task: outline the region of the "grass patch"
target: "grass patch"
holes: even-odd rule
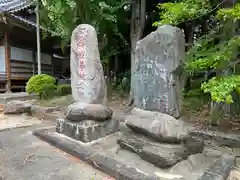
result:
[[[62,106],[60,107],[65,106],[67,106],[73,102],[73,98],[72,95],[69,95],[65,96],[55,97],[49,100],[41,100],[37,101],[37,104],[43,106],[51,107]]]

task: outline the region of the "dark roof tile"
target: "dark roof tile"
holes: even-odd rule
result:
[[[32,5],[35,1],[33,0],[0,0],[0,11],[3,12],[16,12],[26,8]]]

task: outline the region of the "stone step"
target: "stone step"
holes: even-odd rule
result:
[[[234,155],[230,155],[226,154],[228,155],[224,155],[213,163],[213,164],[206,169],[203,174],[198,180],[226,180],[229,176],[230,173],[234,166],[236,162],[236,157]]]
[[[215,131],[208,130],[203,129],[205,130],[196,130],[191,132],[190,134],[193,136],[199,136],[205,139],[206,140],[212,140],[218,143],[219,146],[226,146],[236,148],[240,148],[240,135],[238,134],[226,133]]]
[[[188,142],[186,146],[184,143],[180,144],[165,144],[154,141],[153,140],[146,137],[134,134],[126,134],[121,137],[121,138],[117,140],[117,142],[120,146],[122,148],[128,150],[137,154],[144,160],[145,160],[153,164],[158,167],[163,168],[168,168],[186,159],[189,155],[194,154],[201,153],[203,150],[203,141],[199,141],[201,142],[193,144],[189,143]]]

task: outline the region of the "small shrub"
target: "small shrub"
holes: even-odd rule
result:
[[[39,75],[35,75],[31,77],[27,83],[26,88],[26,92],[29,94],[35,94],[42,99],[49,99],[54,96],[54,93],[56,89],[56,84],[55,86],[56,81],[55,78],[49,75],[45,74],[41,74]]]
[[[57,88],[57,94],[61,96],[63,96],[71,94],[71,85],[69,84],[60,84],[62,85],[58,85]]]
[[[40,89],[41,94],[40,97],[42,99],[50,99],[54,97],[55,95],[56,97],[56,87],[58,87],[54,84],[55,85],[51,84],[43,84]]]

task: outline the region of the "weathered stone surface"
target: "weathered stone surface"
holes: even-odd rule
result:
[[[10,101],[4,105],[4,114],[14,114],[29,113],[32,105],[23,101],[17,100],[13,100],[11,101]]]
[[[57,119],[56,130],[59,133],[65,134],[66,135],[77,140],[84,142],[90,142],[114,133],[118,131],[119,129],[119,121],[113,120],[106,121],[102,122],[98,122],[91,120],[87,120],[79,122],[74,122],[64,119]]]
[[[182,177],[184,176],[173,174],[161,172],[157,172],[154,174],[157,174],[155,175],[161,179],[168,180],[187,180]]]
[[[204,149],[204,142],[203,138],[199,137],[193,137],[189,135],[187,137],[186,135],[183,139],[183,142],[186,148],[187,149],[189,150],[187,151],[191,153],[189,154],[195,154],[202,153]]]
[[[133,152],[137,154],[144,160],[150,162],[158,167],[162,168],[166,168],[170,167],[179,162],[187,158],[190,153],[183,144],[161,144],[153,141],[145,137],[126,135],[125,135],[117,141],[121,148],[126,149]]]
[[[74,121],[93,120],[99,121],[103,121],[111,119],[113,113],[112,109],[107,107],[100,104],[89,104],[78,102],[77,102],[68,106],[68,109],[66,114],[66,118],[69,120]]]
[[[132,115],[127,116],[125,121],[127,126],[134,130],[134,131],[139,132],[156,139],[162,142],[174,143],[178,143],[186,136],[187,136],[192,127],[187,126],[182,120],[178,120],[171,116],[163,113],[157,112],[147,111],[136,108],[135,107],[132,111]]]
[[[78,102],[83,102],[93,104],[102,104],[104,99],[105,93],[105,82],[102,64],[101,64],[99,52],[98,48],[98,44],[97,35],[95,29],[90,25],[86,24],[82,24],[77,26],[72,33],[71,42],[71,59],[70,63],[71,71],[71,83],[73,99]]]
[[[116,179],[119,180],[158,180],[160,179],[156,176],[151,176],[146,173],[141,171],[135,167],[131,167],[124,165],[120,165],[118,164],[117,168],[117,172],[115,176]]]
[[[191,132],[190,133],[191,136],[201,137],[207,140],[211,139],[212,140],[216,141],[220,146],[226,146],[231,147],[240,148],[240,135],[236,134],[226,133],[216,131],[202,130],[195,130]]]
[[[147,110],[158,111],[171,115],[175,117],[179,117],[181,108],[181,100],[180,96],[181,90],[183,86],[183,78],[181,74],[181,68],[183,61],[185,58],[185,44],[184,35],[181,29],[169,25],[160,26],[155,32],[153,32],[138,42],[136,48],[136,58],[134,66],[134,98],[136,107]]]
[[[166,168],[170,167],[179,162],[180,162],[188,157],[188,153],[186,149],[183,146],[179,145],[169,145],[168,143],[168,145],[152,146],[151,145],[147,146],[143,146],[142,152],[140,154],[141,158],[149,162],[150,162],[158,167],[162,168]]]
[[[226,180],[228,177],[235,164],[236,158],[235,156],[231,155],[223,155],[222,157],[212,164],[212,166],[208,167],[203,174],[198,180]]]

